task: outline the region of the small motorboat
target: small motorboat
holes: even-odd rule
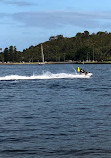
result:
[[[80,75],[89,76],[89,77],[93,75],[92,73],[88,72],[84,71],[86,70],[81,69],[80,70],[78,66],[78,72],[80,72]]]
[[[80,75],[89,76],[89,77],[93,75],[92,73],[88,72],[83,72],[85,73],[80,73]]]

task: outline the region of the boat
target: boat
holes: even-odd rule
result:
[[[41,54],[42,62],[39,62],[39,65],[41,65],[45,64],[44,59],[43,47],[41,43]]]
[[[80,72],[80,75],[89,76],[89,77],[93,75],[91,72],[87,72],[82,69],[81,70],[78,66],[78,72]]]
[[[89,72],[84,72],[86,73],[80,73],[80,75],[84,76],[88,76],[89,77],[93,75],[93,74]]]

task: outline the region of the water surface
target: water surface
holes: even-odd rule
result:
[[[74,158],[72,157],[81,158],[111,158],[111,74],[111,66],[108,64],[86,64],[82,65],[64,64],[55,64],[49,65],[45,65],[0,65],[0,90],[1,88],[0,98],[0,157],[7,158],[44,158],[42,157],[51,158]],[[83,68],[87,71],[94,73],[90,78],[84,77],[80,77],[76,72],[78,66]]]

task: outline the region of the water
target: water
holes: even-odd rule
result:
[[[111,158],[111,74],[111,66],[108,64],[82,65],[62,64],[46,65],[0,65],[0,87],[1,91],[0,96],[0,158],[48,158],[96,158]],[[81,76],[75,73],[78,66],[83,68],[88,71],[92,72],[94,76],[88,77]]]

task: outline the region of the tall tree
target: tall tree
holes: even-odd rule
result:
[[[14,55],[13,46],[10,46],[9,49],[9,61],[14,61]]]
[[[4,62],[8,62],[9,60],[9,52],[8,48],[5,48],[4,53]]]

